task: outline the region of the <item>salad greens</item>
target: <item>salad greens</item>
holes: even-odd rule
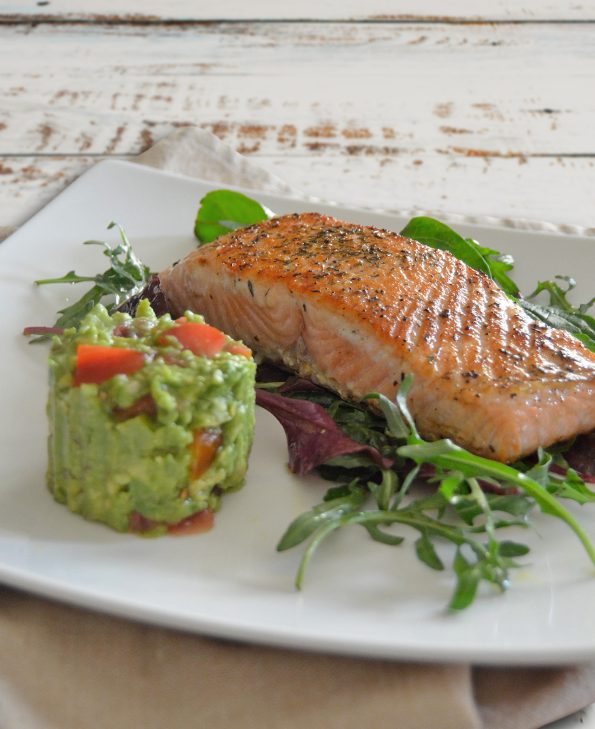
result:
[[[569,467],[572,443],[540,451],[531,459],[509,465],[471,454],[447,439],[429,443],[421,438],[406,403],[411,377],[403,379],[395,403],[375,392],[367,397],[374,405],[346,402],[337,395],[304,380],[278,373],[273,383],[262,370],[256,401],[278,418],[287,433],[291,470],[305,474],[313,469],[333,484],[319,504],[293,520],[276,546],[280,552],[305,543],[305,548],[295,583],[300,588],[308,565],[319,546],[338,529],[354,524],[364,527],[372,539],[388,546],[399,546],[409,534],[406,526],[418,533],[413,547],[419,560],[433,570],[443,570],[448,556],[457,582],[448,607],[456,611],[471,605],[482,581],[504,590],[509,586],[509,572],[529,550],[526,545],[498,537],[505,527],[529,527],[529,515],[536,508],[567,523],[581,541],[591,561],[595,564],[595,548],[581,526],[560,500],[570,500],[581,505],[595,502],[595,491],[587,484],[595,479]],[[511,276],[512,258],[461,236],[442,222],[427,217],[415,217],[400,233],[436,248],[446,250],[493,280],[533,318],[568,331],[595,352],[595,318],[587,313],[595,299],[575,307],[567,299],[576,282],[567,276],[539,283],[529,296],[523,297]],[[133,307],[140,297],[161,294],[158,281],[133,253],[125,233],[120,229],[121,243],[113,248],[102,242],[112,267],[98,276],[79,276],[72,270],[62,278],[41,280],[36,284],[92,282],[93,286],[79,301],[61,311],[56,327],[76,326],[84,314],[98,302],[110,296],[112,311],[128,296]],[[267,219],[269,214],[260,204],[239,193],[220,189],[203,196],[193,231],[202,245],[229,231]],[[535,301],[538,296],[549,297],[547,304]]]
[[[555,277],[567,283],[566,290],[554,281],[540,282],[534,291],[526,297],[522,297],[517,285],[507,274],[513,269],[513,262],[510,256],[501,253],[493,249],[481,246],[471,239],[465,239],[445,224],[428,217],[416,217],[411,220],[400,233],[432,247],[448,251],[471,267],[486,274],[496,282],[502,290],[520,305],[531,317],[552,327],[566,330],[585,344],[591,351],[595,351],[595,319],[587,313],[595,301],[595,297],[585,304],[574,306],[568,301],[567,295],[576,285],[575,280],[567,276]],[[542,292],[549,293],[549,303],[545,304],[532,301]]]
[[[542,321],[552,327],[566,330],[586,345],[591,351],[595,351],[595,318],[587,313],[595,302],[595,296],[589,301],[576,307],[570,304],[566,296],[576,285],[575,280],[567,276],[556,276],[557,279],[566,282],[568,288],[564,289],[554,281],[539,282],[535,290],[525,299],[521,299],[517,302],[534,318]],[[549,296],[549,305],[545,306],[532,300],[542,292],[547,292]]]
[[[412,218],[402,231],[401,235],[411,238],[432,247],[448,251],[472,268],[482,272],[495,280],[506,293],[512,296],[518,296],[519,290],[515,282],[506,274],[513,269],[513,262],[510,256],[504,255],[493,249],[481,246],[474,240],[464,238],[447,225],[433,218],[420,216]]]
[[[529,552],[527,545],[497,538],[498,530],[508,526],[528,527],[528,514],[537,506],[543,512],[566,522],[582,542],[591,560],[595,563],[595,548],[582,528],[558,499],[563,498],[582,504],[595,502],[595,495],[573,469],[552,470],[556,459],[546,451],[540,451],[537,463],[528,461],[510,466],[472,454],[446,439],[429,443],[420,437],[406,403],[412,380],[409,376],[402,382],[395,403],[380,394],[370,394],[369,399],[378,402],[376,410],[346,403],[329,391],[299,390],[299,383],[284,391],[294,398],[308,398],[303,404],[311,407],[313,398],[325,413],[330,414],[355,441],[348,455],[343,441],[338,443],[334,455],[329,444],[330,458],[318,469],[323,477],[341,483],[328,491],[322,502],[293,520],[276,548],[281,552],[309,540],[296,577],[296,587],[301,588],[307,567],[320,544],[337,529],[354,524],[362,525],[374,540],[388,545],[400,545],[404,536],[386,527],[405,526],[420,532],[414,546],[418,558],[434,570],[444,570],[444,564],[440,554],[441,545],[447,541],[455,546],[452,566],[458,582],[448,607],[459,610],[471,604],[481,581],[488,581],[503,590],[509,586],[509,570],[519,565],[515,559]],[[294,420],[291,431],[279,403],[262,401],[257,391],[257,402],[280,420],[288,436],[292,471],[305,473],[303,464],[312,465],[311,428],[305,427],[303,433],[296,433],[301,419]],[[385,459],[393,459],[390,467],[358,449],[357,439],[374,446]],[[433,492],[417,495],[412,489],[414,481],[434,484]],[[356,418],[348,418],[351,407]]]
[[[86,241],[84,245],[98,245],[104,247],[103,254],[110,260],[110,267],[101,274],[93,276],[79,276],[73,269],[60,278],[42,279],[34,282],[38,285],[71,283],[71,284],[92,282],[94,284],[81,298],[71,305],[59,311],[60,315],[54,325],[55,328],[63,328],[76,327],[90,310],[98,303],[103,302],[111,315],[125,300],[138,294],[146,287],[151,275],[148,267],[144,265],[136,255],[123,229],[117,225],[120,235],[120,243],[113,247],[103,241]],[[108,226],[109,230],[118,224],[112,222]]]
[[[203,197],[196,218],[194,231],[197,239],[204,244],[212,241],[224,234],[240,227],[260,222],[267,219],[268,215],[264,208],[257,202],[238,192],[227,190],[217,190],[208,193]]]

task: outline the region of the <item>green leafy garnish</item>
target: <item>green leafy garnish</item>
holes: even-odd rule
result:
[[[498,283],[503,290],[510,296],[519,296],[519,290],[515,282],[506,274],[513,269],[513,263],[510,256],[502,254],[496,250],[479,245],[476,241],[464,238],[446,224],[429,217],[420,216],[412,218],[402,231],[401,235],[408,237],[431,247],[448,251],[475,270],[483,272]]]
[[[586,313],[595,302],[595,297],[589,301],[576,307],[568,301],[567,295],[576,285],[575,280],[567,276],[556,276],[556,279],[567,282],[567,289],[563,288],[554,281],[540,282],[535,290],[525,298],[521,297],[518,285],[507,275],[513,268],[512,258],[493,249],[484,247],[473,240],[464,238],[446,224],[429,217],[414,217],[400,233],[434,248],[446,250],[471,267],[488,275],[518,304],[535,320],[541,321],[554,328],[562,329],[570,333],[586,345],[591,351],[595,351],[595,318]],[[549,294],[549,305],[543,305],[532,300],[542,292]]]
[[[568,300],[567,295],[576,285],[575,279],[567,276],[555,276],[558,280],[565,281],[567,285],[565,289],[554,281],[547,281],[539,282],[535,290],[524,299],[520,299],[518,303],[534,318],[544,322],[552,327],[566,330],[586,345],[591,351],[595,351],[595,318],[587,313],[595,302],[595,296],[589,301],[575,307]],[[549,304],[545,305],[532,301],[543,292],[549,294]]]
[[[229,232],[238,228],[264,221],[269,217],[262,205],[248,197],[238,192],[227,190],[215,190],[206,194],[201,200],[195,223],[194,232],[197,239],[202,243],[208,243]]]
[[[444,570],[443,544],[450,542],[455,547],[451,565],[457,582],[448,607],[454,610],[466,608],[472,603],[482,580],[504,590],[509,586],[509,569],[519,566],[517,559],[529,553],[526,545],[498,537],[498,530],[513,526],[528,527],[528,513],[537,506],[543,513],[562,519],[575,533],[595,565],[595,550],[584,530],[558,499],[565,498],[584,503],[595,501],[595,495],[572,468],[563,476],[550,470],[554,460],[551,454],[540,450],[537,463],[521,463],[514,467],[472,454],[448,440],[428,442],[420,437],[407,405],[407,396],[413,379],[408,375],[402,383],[395,402],[377,393],[368,398],[376,401],[383,416],[383,431],[379,432],[379,415],[371,413],[363,418],[361,407],[340,401],[331,392],[325,397],[319,392],[307,394],[321,403],[326,401],[326,409],[344,422],[348,421],[348,408],[352,408],[357,427],[352,433],[362,434],[363,421],[380,451],[396,455],[395,469],[384,469],[371,463],[342,461],[319,469],[326,478],[340,481],[349,478],[344,486],[331,488],[323,502],[292,521],[276,548],[282,551],[308,541],[296,578],[296,586],[301,588],[307,567],[319,546],[338,529],[351,525],[362,525],[376,542],[395,546],[401,544],[406,536],[393,531],[400,526],[411,527],[420,534],[414,545],[419,560],[434,570]],[[436,486],[432,495],[413,495],[410,488],[423,469],[428,473],[426,480]],[[365,508],[371,498],[374,503]]]
[[[149,268],[143,264],[134,252],[124,230],[119,225],[120,242],[113,247],[102,241],[86,241],[84,245],[98,245],[104,247],[103,254],[110,260],[110,266],[104,273],[93,276],[79,276],[73,269],[60,278],[41,279],[34,282],[38,285],[72,283],[70,284],[93,282],[93,286],[75,303],[59,311],[59,316],[54,326],[61,328],[76,327],[88,312],[98,303],[103,303],[111,314],[123,301],[139,293],[145,287],[151,274]],[[109,230],[118,224],[112,222],[108,227]]]

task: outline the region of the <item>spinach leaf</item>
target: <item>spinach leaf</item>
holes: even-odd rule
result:
[[[519,290],[516,284],[507,274],[513,267],[513,263],[510,257],[490,248],[482,246],[472,239],[466,239],[444,223],[429,217],[422,216],[412,218],[402,231],[401,235],[408,237],[431,247],[448,251],[475,270],[482,272],[497,282],[506,293],[512,296],[518,296]]]
[[[209,192],[201,200],[195,223],[194,232],[196,237],[202,244],[211,242],[221,236],[237,228],[267,220],[269,216],[262,205],[248,197],[238,192],[222,189]]]

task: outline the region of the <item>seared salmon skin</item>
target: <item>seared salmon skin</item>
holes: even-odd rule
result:
[[[408,402],[421,434],[428,439],[449,438],[472,452],[508,463],[546,446],[595,429],[595,355],[568,333],[533,320],[487,276],[472,269],[452,255],[385,230],[343,222],[314,212],[282,216],[234,231],[201,248],[160,274],[161,285],[175,313],[190,309],[268,359],[339,393],[343,398],[358,400],[375,391],[393,399],[405,374],[415,375]]]

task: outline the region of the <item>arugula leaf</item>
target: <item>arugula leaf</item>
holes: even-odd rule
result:
[[[420,536],[415,543],[416,554],[419,559],[432,569],[439,571],[444,570],[444,565],[438,554],[434,545],[426,531],[422,531]]]
[[[414,217],[401,232],[402,235],[412,238],[429,246],[448,251],[471,267],[489,276],[534,319],[541,321],[554,328],[566,330],[586,345],[591,351],[595,351],[595,318],[587,314],[595,299],[575,307],[568,300],[567,295],[576,285],[575,280],[567,276],[555,276],[568,284],[566,290],[554,281],[539,282],[535,290],[525,298],[521,298],[518,286],[507,274],[513,267],[512,258],[493,249],[482,246],[472,239],[466,239],[442,222],[429,217]],[[550,298],[549,306],[530,301],[542,292],[547,292]]]
[[[194,232],[196,237],[202,244],[211,242],[221,236],[237,228],[267,220],[269,216],[263,207],[256,201],[238,192],[223,189],[209,192],[201,200],[195,223]]]
[[[71,283],[72,284],[94,282],[94,286],[73,304],[58,311],[60,315],[56,321],[54,327],[61,328],[76,327],[88,312],[98,303],[103,302],[110,314],[117,309],[123,301],[141,292],[147,283],[151,275],[149,268],[143,264],[134,252],[125,232],[122,227],[113,222],[108,225],[108,229],[118,227],[121,241],[113,247],[102,241],[86,241],[83,245],[98,245],[104,247],[103,254],[110,260],[110,266],[104,273],[94,276],[80,276],[72,270],[58,278],[42,279],[35,281],[36,285]],[[39,341],[47,337],[38,337],[35,341]]]
[[[482,246],[472,239],[466,239],[444,223],[430,217],[420,216],[412,218],[402,231],[401,235],[408,237],[431,247],[448,251],[460,260],[476,270],[484,273],[497,282],[508,295],[519,296],[519,290],[516,284],[507,274],[514,267],[510,256],[501,254],[496,250]]]
[[[277,551],[284,551],[303,542],[322,526],[348,513],[356,511],[361,507],[367,496],[366,491],[352,484],[347,494],[335,498],[331,500],[326,500],[309,511],[297,517],[289,526],[277,546]]]
[[[575,307],[568,300],[567,295],[576,285],[575,279],[565,276],[555,276],[559,280],[566,281],[568,287],[564,289],[554,281],[547,281],[539,282],[535,290],[525,299],[519,299],[517,303],[525,309],[532,317],[545,323],[552,327],[566,330],[586,345],[591,351],[595,351],[595,318],[587,313],[595,302],[595,296],[589,301]],[[549,305],[540,304],[530,301],[543,292],[549,293]]]
[[[595,563],[595,548],[591,543],[587,534],[574,518],[560,503],[554,496],[537,481],[510,466],[472,454],[447,440],[430,443],[423,442],[404,446],[399,449],[400,455],[411,457],[416,463],[429,462],[444,471],[458,470],[464,473],[466,479],[484,477],[494,478],[506,484],[513,484],[519,487],[535,500],[543,512],[559,518],[570,526],[583,544],[591,560]]]
[[[367,399],[376,399],[384,424],[384,443],[379,450],[396,454],[395,465],[389,469],[369,462],[364,470],[360,459],[342,456],[340,468],[319,467],[325,477],[338,480],[350,479],[348,485],[331,488],[324,501],[292,522],[278,544],[279,551],[307,542],[296,577],[296,587],[302,586],[306,570],[319,546],[338,529],[351,525],[361,525],[376,542],[394,546],[401,544],[406,537],[385,528],[406,526],[418,531],[419,536],[414,545],[417,558],[433,570],[444,570],[444,560],[438,549],[440,542],[450,542],[455,548],[452,567],[455,577],[455,588],[449,603],[450,610],[463,610],[472,603],[482,582],[491,583],[502,591],[509,588],[509,570],[519,566],[515,559],[529,553],[526,545],[498,537],[498,531],[512,526],[528,527],[527,515],[536,505],[545,513],[565,521],[580,539],[591,560],[595,564],[595,550],[584,530],[560,502],[559,498],[571,499],[581,504],[595,501],[595,494],[572,468],[562,472],[553,469],[555,458],[541,449],[537,463],[519,463],[517,468],[472,454],[448,440],[426,442],[419,436],[407,405],[407,398],[413,379],[409,376],[402,382],[395,403],[382,395],[370,394]],[[300,391],[290,386],[286,390],[291,397],[312,398],[344,422],[348,422],[350,408],[357,423],[364,421],[361,405],[347,403],[319,388]],[[414,479],[430,465],[431,481],[439,485],[429,497],[410,492]],[[369,411],[367,427],[379,439],[378,415]],[[485,492],[480,483],[494,484],[501,493]],[[366,508],[366,495],[374,496],[375,505]],[[517,487],[517,494],[505,493],[512,486]]]
[[[576,307],[569,302],[567,297],[568,293],[576,287],[576,281],[573,277],[559,275],[554,278],[567,282],[567,288],[563,289],[559,284],[551,280],[539,282],[535,290],[525,298],[532,299],[543,291],[548,292],[550,297],[550,305],[558,309],[571,313],[577,313],[584,314],[592,307],[595,302],[595,296],[589,301]]]

